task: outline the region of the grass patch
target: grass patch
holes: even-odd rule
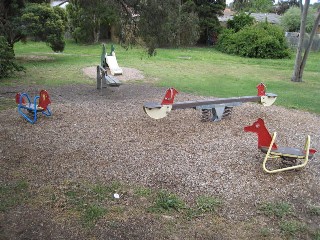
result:
[[[296,236],[305,233],[307,229],[305,224],[302,223],[297,221],[284,221],[280,223],[280,229],[283,234],[289,236]]]
[[[222,201],[214,197],[208,196],[200,196],[196,199],[196,203],[194,208],[188,208],[186,211],[186,216],[188,220],[192,220],[193,218],[201,216],[208,213],[212,213],[216,211],[218,207],[220,207],[222,203]]]
[[[97,221],[101,218],[108,212],[106,207],[106,205],[110,206],[110,202],[114,201],[113,194],[117,191],[121,191],[122,186],[118,182],[113,182],[108,185],[98,184],[93,185],[77,183],[68,183],[68,185],[64,192],[65,197],[67,205],[69,206],[70,210],[75,211],[79,213],[82,220],[84,226],[90,228],[94,226]]]
[[[281,203],[265,203],[260,206],[259,209],[262,213],[268,216],[275,216],[281,218],[288,215],[293,214],[292,206],[290,204],[283,202],[279,202]]]
[[[317,231],[312,234],[312,239],[315,240],[320,240],[320,229],[317,230]]]
[[[137,187],[134,191],[135,194],[140,197],[147,197],[151,196],[152,192],[152,190],[148,188],[142,187]]]
[[[176,195],[165,190],[162,190],[157,193],[155,201],[153,206],[151,206],[149,210],[152,212],[162,212],[174,210],[179,211],[186,208],[186,204],[177,196]]]
[[[82,216],[84,223],[87,227],[93,227],[97,220],[98,220],[106,214],[107,210],[103,207],[96,205],[90,205],[90,204],[84,208],[84,211]]]
[[[261,227],[260,234],[261,236],[265,238],[270,237],[272,232],[271,229],[267,228],[268,227],[263,227],[262,229]]]
[[[24,202],[29,198],[29,191],[28,193],[29,184],[24,180],[20,180],[16,182],[11,184],[1,184],[0,187],[0,212],[4,212],[8,210],[10,208],[23,203]]]
[[[315,206],[313,205],[308,207],[308,211],[311,215],[320,216],[320,206]]]
[[[211,47],[201,47],[170,49],[157,49],[157,57],[147,57],[143,48],[132,48],[127,51],[115,43],[117,58],[120,67],[131,67],[139,69],[146,77],[147,81],[152,80],[158,86],[173,87],[180,91],[206,96],[225,97],[232,97],[256,95],[256,87],[261,81],[266,84],[269,92],[276,93],[279,97],[275,104],[291,108],[305,110],[316,113],[320,113],[320,94],[320,73],[319,62],[320,52],[310,52],[303,76],[304,82],[296,83],[290,81],[293,72],[295,52],[292,52],[293,58],[289,59],[252,59],[224,54]],[[14,75],[0,80],[0,85],[44,85],[57,86],[65,84],[95,84],[95,81],[83,75],[82,68],[99,65],[102,46],[101,44],[85,45],[78,45],[68,40],[63,53],[55,53],[44,43],[31,41],[26,44],[18,43],[14,45],[15,54],[19,62],[27,68],[26,73]],[[187,56],[188,60],[180,57]],[[111,46],[107,43],[107,49]]]
[[[217,208],[218,207],[220,206],[222,202],[218,199],[210,196],[200,196],[196,201],[196,207],[197,211],[201,212],[202,213],[215,212]]]
[[[3,110],[16,108],[17,106],[17,105],[14,99],[12,99],[4,98],[0,97],[0,111]]]

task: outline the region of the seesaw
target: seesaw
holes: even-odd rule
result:
[[[111,51],[113,55],[112,56],[108,56],[106,53],[105,45],[103,44],[101,57],[101,61],[100,65],[97,66],[97,89],[100,89],[106,86],[115,87],[119,87],[121,84],[121,82],[116,78],[107,74],[107,68],[109,68],[112,74],[113,71],[114,74],[114,67],[112,71],[110,67],[112,63],[114,63],[114,61],[111,57],[115,58],[115,55],[113,45],[111,49]],[[121,75],[122,73],[122,68],[121,70]],[[112,65],[113,67],[114,65],[114,64]],[[109,62],[108,60],[109,58]]]
[[[33,124],[37,121],[37,113],[41,112],[43,115],[47,116],[51,116],[51,112],[49,106],[48,106],[51,102],[48,92],[45,90],[41,90],[39,96],[35,96],[33,102],[31,102],[29,95],[26,93],[17,93],[15,98],[18,105],[18,110],[19,114],[23,116],[27,121]]]
[[[156,119],[160,119],[166,117],[168,113],[174,110],[191,108],[203,111],[202,112],[202,121],[219,121],[223,118],[231,114],[232,108],[240,105],[247,102],[258,102],[265,106],[271,106],[277,98],[277,95],[272,93],[265,93],[266,88],[264,84],[261,83],[257,86],[258,92],[257,96],[246,96],[240,97],[222,98],[202,100],[179,102],[174,103],[174,97],[178,92],[173,88],[169,88],[166,92],[165,96],[160,104],[151,102],[144,104],[143,108],[146,114],[152,118]]]
[[[278,147],[275,142],[277,134],[275,131],[271,137],[269,132],[265,126],[264,120],[260,118],[250,126],[244,127],[244,131],[249,132],[253,132],[257,133],[258,137],[258,147],[262,152],[266,154],[263,163],[263,170],[268,173],[275,173],[290,170],[301,168],[305,167],[309,159],[312,159],[314,155],[317,151],[314,149],[310,149],[310,136],[308,135],[303,149],[298,148],[284,147]],[[273,159],[275,160],[280,158],[282,166],[276,169],[271,169],[267,167],[267,162]]]

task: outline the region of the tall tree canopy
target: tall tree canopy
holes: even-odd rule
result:
[[[67,10],[68,14],[70,31],[74,39],[79,42],[98,42],[100,38],[101,27],[110,25],[111,23],[115,24],[118,20],[119,16],[118,4],[116,1],[108,0],[94,0],[90,1],[80,0],[70,0],[67,6]]]
[[[283,16],[281,18],[280,23],[286,31],[291,32],[299,32],[300,28],[301,20],[301,9],[297,7],[291,7],[291,8],[287,10]],[[307,32],[311,32],[314,23],[316,14],[316,10],[314,9],[310,9],[307,14],[306,19],[306,23],[305,27]]]
[[[34,1],[14,0],[2,0],[0,3],[0,35],[4,36],[6,40],[11,47],[17,42],[21,40],[25,40],[28,35],[36,39],[47,42],[54,51],[62,51],[64,46],[63,35],[64,35],[66,20],[63,11],[59,9],[52,8],[43,1],[38,0],[37,2],[44,2],[43,4],[30,3]]]
[[[212,41],[214,37],[220,30],[220,24],[218,20],[218,16],[223,14],[223,11],[226,5],[224,0],[137,0],[120,0],[123,11],[122,21],[125,21],[125,26],[122,26],[124,39],[128,42],[128,39],[133,40],[134,33],[138,34],[150,48],[152,53],[152,48],[163,46],[172,46],[191,45],[197,43],[207,43],[208,40]]]
[[[272,12],[274,1],[275,0],[234,0],[232,7],[235,11],[242,12],[244,11],[249,12]]]
[[[210,41],[212,41],[215,34],[219,32],[221,29],[220,22],[219,24],[218,16],[224,15],[223,14],[223,12],[226,6],[226,1],[224,0],[194,0],[194,2],[196,6],[196,11],[199,17],[200,21],[200,32],[201,32],[200,36],[199,43],[205,43],[209,40]]]

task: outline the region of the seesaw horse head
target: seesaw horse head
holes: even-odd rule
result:
[[[179,92],[177,90],[173,88],[168,88],[170,89],[167,89],[165,96],[162,101],[161,105],[172,105],[174,101],[174,99],[175,95]]]
[[[244,131],[247,132],[252,132],[257,133],[258,137],[258,148],[267,147],[269,147],[271,143],[272,139],[272,138],[264,123],[263,119],[259,118],[259,119],[252,124],[252,125],[244,127]],[[273,144],[272,148],[277,148],[276,144]]]

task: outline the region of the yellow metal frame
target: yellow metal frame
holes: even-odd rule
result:
[[[305,167],[309,159],[310,140],[310,136],[309,135],[307,136],[304,148],[306,154],[305,155],[303,158],[304,159],[302,163],[298,165],[294,166],[288,167],[272,170],[267,169],[266,167],[266,163],[268,160],[269,159],[276,159],[281,157],[278,155],[274,155],[271,153],[272,147],[275,141],[277,133],[275,132],[274,131],[270,145],[263,162],[263,170],[268,173],[275,173],[290,170],[296,169],[300,168]],[[298,159],[302,157],[296,156]],[[295,156],[291,156],[291,157],[295,157]],[[289,156],[291,155],[286,155]]]

